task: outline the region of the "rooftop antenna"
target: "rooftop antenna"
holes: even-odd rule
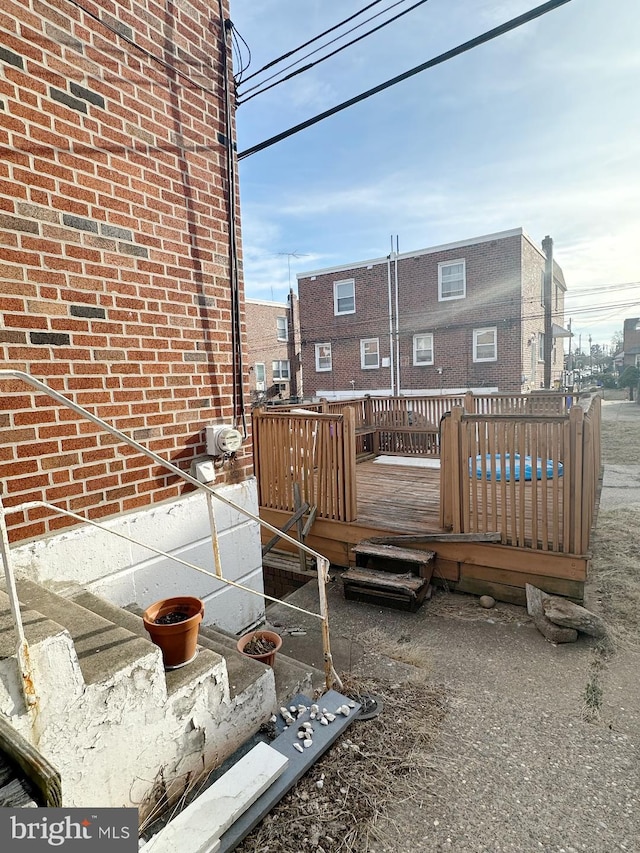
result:
[[[294,251],[292,252],[280,252],[276,255],[287,257],[288,275],[288,281],[289,289],[291,292],[291,257],[298,259],[299,258],[308,256],[307,254]],[[272,289],[272,301],[273,299],[273,287]]]

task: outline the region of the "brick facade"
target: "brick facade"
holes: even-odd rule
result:
[[[623,335],[623,369],[629,366],[640,366],[640,318],[629,318],[624,320]]]
[[[302,394],[300,370],[299,321],[297,297],[292,294],[288,302],[277,302],[252,299],[246,299],[246,325],[247,331],[249,384],[252,402],[280,397],[284,399]],[[288,365],[288,380],[274,373],[274,362],[278,362],[278,370],[282,371],[282,361]],[[264,379],[258,388],[261,367],[264,371]]]
[[[231,278],[221,36],[217,6],[194,0],[165,8],[149,0],[86,5],[88,12],[65,0],[7,1],[0,16],[0,135],[3,152],[0,164],[0,355],[4,367],[28,372],[187,470],[192,457],[204,452],[203,426],[216,421],[233,422],[238,410],[233,398]],[[90,424],[17,381],[2,381],[0,399],[0,487],[6,508],[41,497],[96,519],[180,496],[186,487]],[[12,541],[47,533],[73,522],[43,510],[7,515]],[[217,485],[241,481],[251,472],[249,444],[218,473]]]
[[[398,357],[400,368],[400,392],[493,387],[505,392],[520,391],[524,386],[539,387],[543,366],[535,361],[533,376],[526,337],[544,332],[544,311],[540,301],[540,275],[544,270],[545,256],[520,229],[483,238],[332,269],[298,275],[300,305],[303,371],[306,393],[358,392],[397,391]],[[465,298],[439,299],[439,267],[464,261]],[[474,358],[474,331],[494,329],[498,356],[493,360],[480,361]],[[335,282],[354,281],[355,313],[336,314],[334,308]],[[414,363],[414,338],[433,335],[432,363]],[[363,340],[378,340],[379,367],[363,367],[361,349]],[[331,371],[317,371],[316,344],[331,343]],[[561,296],[553,320],[561,325],[564,307],[564,283],[558,266],[556,285]],[[556,379],[562,372],[562,346],[552,368]],[[392,334],[390,330],[389,291],[391,286]],[[396,279],[398,332],[396,336]]]

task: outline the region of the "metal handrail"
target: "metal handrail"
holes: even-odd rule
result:
[[[1,369],[0,379],[19,379],[97,425],[188,483],[207,494],[211,526],[212,541],[217,572],[211,576],[227,585],[238,586],[238,584],[223,577],[219,565],[219,553],[216,530],[210,501],[213,497],[282,538],[316,560],[319,596],[320,614],[304,611],[322,621],[325,680],[328,689],[340,681],[334,668],[330,647],[329,626],[326,587],[330,563],[328,559],[218,492],[144,446],[104,420],[24,371]],[[22,663],[24,657],[28,663],[28,647],[24,634],[10,556],[6,531],[5,512],[0,502],[1,551],[10,602],[18,640],[18,648],[23,650],[19,657],[23,678],[23,691],[27,705],[35,704],[27,697],[34,696],[32,671]],[[49,506],[56,511],[70,515],[85,523],[101,526],[86,518],[45,502],[32,502]],[[265,599],[274,600],[269,596],[246,587],[242,588]],[[292,609],[302,610],[284,601],[280,603]],[[210,573],[196,566],[191,567],[206,574]],[[108,532],[120,535],[105,527]]]

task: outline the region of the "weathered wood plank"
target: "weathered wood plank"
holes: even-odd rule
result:
[[[372,537],[367,541],[375,544],[398,545],[413,543],[448,542],[501,542],[501,535],[499,532],[490,532],[486,533],[436,533],[414,534],[406,534],[395,536]]]
[[[42,797],[41,805],[53,807],[60,807],[62,803],[61,784],[61,778],[59,772],[14,728],[7,721],[0,717],[0,750],[6,755],[9,762],[17,766],[24,775],[33,785]]]
[[[386,589],[394,589],[415,596],[428,582],[410,572],[398,573],[355,567],[344,572],[341,577],[343,583],[348,583]]]
[[[435,555],[433,551],[422,551],[413,549],[403,548],[388,544],[381,544],[373,543],[369,540],[364,540],[359,543],[352,549],[355,554],[391,560],[396,560],[421,565],[432,560]]]

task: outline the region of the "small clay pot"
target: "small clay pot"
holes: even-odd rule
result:
[[[192,661],[197,653],[197,644],[199,627],[204,615],[204,604],[198,597],[183,596],[159,600],[147,608],[142,616],[145,627],[153,643],[161,648],[165,669],[176,669]],[[179,614],[186,618],[169,624],[158,624],[157,621],[171,613]]]
[[[282,639],[280,635],[274,632],[267,630],[256,630],[243,635],[237,642],[237,650],[249,657],[273,667],[277,651],[282,647]],[[246,652],[245,648],[251,641],[255,637],[270,641],[275,644],[273,650],[267,653],[255,655]]]

